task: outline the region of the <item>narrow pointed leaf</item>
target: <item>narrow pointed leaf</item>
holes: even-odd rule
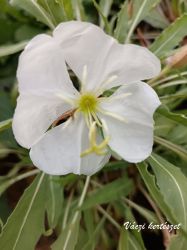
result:
[[[53,22],[52,21],[50,16],[46,11],[37,1],[33,0],[11,0],[10,3],[12,5],[25,10],[26,11],[36,18],[38,20],[49,26],[52,30],[55,27]]]
[[[186,250],[187,243],[187,239],[182,235],[180,233],[179,235],[175,235],[171,237],[171,240],[167,249],[168,250]]]
[[[52,248],[52,250],[74,250],[77,243],[79,231],[79,227],[80,223],[81,214],[82,213],[78,212],[78,215],[75,220],[71,220],[71,221],[66,228],[62,231],[57,240],[53,243]]]
[[[128,240],[129,234],[128,236],[128,231],[125,230],[127,229],[122,228],[121,230],[118,246],[118,250],[128,250],[129,248],[129,244]]]
[[[114,35],[117,40],[122,43],[124,43],[127,33],[128,29],[128,2],[126,1],[123,5],[119,13],[118,12],[118,17],[115,32],[114,30]]]
[[[143,179],[145,184],[148,189],[150,194],[153,198],[158,206],[164,214],[166,216],[167,220],[174,224],[178,223],[177,222],[169,207],[165,201],[164,200],[163,194],[161,193],[156,184],[156,179],[154,175],[150,174],[150,173],[148,170],[148,165],[144,162],[140,163],[138,163],[137,166],[142,178]]]
[[[172,49],[179,44],[182,40],[187,34],[187,28],[186,30],[187,24],[187,14],[184,14],[184,15],[180,17],[173,23],[161,33],[161,34],[150,47],[150,50],[154,52],[157,56],[163,56],[164,54]]]
[[[118,248],[118,250],[145,250],[145,248],[142,248],[136,239],[132,234],[132,233],[127,230],[123,229],[121,231],[119,243]]]
[[[72,1],[73,11],[75,14],[76,19],[80,21],[84,21],[86,19],[85,14],[84,8],[82,2],[84,1],[82,0],[70,0]],[[68,0],[63,0],[66,1]]]
[[[150,24],[154,27],[156,28],[165,29],[167,26],[168,28],[169,23],[168,19],[166,17],[163,12],[163,10],[159,7],[158,9],[157,7],[155,8],[149,12],[147,16],[144,18],[144,22],[145,21]]]
[[[111,7],[113,2],[113,0],[100,0],[99,7],[100,5],[100,9],[103,14],[107,19],[110,12]],[[104,23],[102,19],[102,16],[100,19],[100,25],[103,29],[104,26]]]
[[[31,185],[27,188],[19,202],[3,228],[3,232],[0,236],[0,249],[7,250],[18,250],[22,249],[33,250],[44,229],[45,200],[46,189],[45,186],[45,174],[40,174],[42,175],[37,176]]]
[[[130,180],[126,177],[113,181],[113,182],[106,185],[90,194],[90,197],[87,198],[83,204],[81,208],[82,209],[87,209],[99,204],[101,204],[113,201],[117,199],[121,196],[125,196],[129,194],[132,191],[133,185],[132,181]]]
[[[156,136],[154,138],[155,142],[159,143],[159,144],[168,149],[174,152],[180,156],[180,157],[186,161],[187,161],[187,150],[183,147],[181,146],[171,142],[163,138]]]
[[[18,52],[24,49],[24,48],[28,42],[29,41],[22,41],[22,42],[14,44],[8,45],[6,45],[0,46],[0,57],[1,57],[13,54]]]
[[[12,121],[12,119],[10,119],[0,122],[0,132],[5,130],[11,127]]]
[[[55,177],[49,176],[47,184],[48,188],[48,194],[47,205],[47,209],[48,221],[50,228],[55,228],[58,222],[59,222],[59,218],[63,210],[63,206],[62,208],[63,202],[63,187],[59,180],[61,178],[59,177]]]
[[[132,35],[138,23],[142,21],[149,13],[151,9],[155,7],[160,1],[161,0],[134,0],[133,3],[133,16],[131,22],[130,28],[126,39],[126,43],[129,43]]]
[[[157,111],[156,112],[169,119],[178,123],[179,124],[186,126],[187,126],[187,117],[185,115],[181,114],[174,113],[169,111],[169,110],[166,106],[162,105],[157,109]]]
[[[157,155],[154,154],[148,158],[148,162],[149,162],[156,176],[157,183],[164,198],[164,200],[170,208],[170,209],[175,216],[176,219],[178,223],[181,223],[182,227],[186,232],[187,230],[187,199],[186,195],[187,185],[187,179],[178,167],[175,166],[170,163]]]
[[[107,18],[104,14],[100,6],[96,1],[97,0],[92,0],[94,5],[97,10],[99,15],[100,15],[100,17],[103,22],[107,33],[110,34],[110,26]]]

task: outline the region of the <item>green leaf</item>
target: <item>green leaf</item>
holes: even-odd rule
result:
[[[19,42],[20,44],[24,42],[26,43],[25,46],[27,43],[27,42],[35,36],[44,32],[43,29],[35,27],[31,26],[33,25],[24,24],[22,26],[21,24],[17,30],[16,28],[15,34],[14,34],[16,42]],[[24,50],[24,47],[23,48]]]
[[[181,147],[181,146],[171,142],[172,141],[169,141],[166,139],[156,136],[154,136],[154,138],[155,142],[159,143],[159,144],[168,149],[169,149],[177,154],[182,158],[187,161],[187,150],[183,147]]]
[[[57,1],[62,2],[66,16],[68,20],[70,20],[74,19],[74,13],[72,3],[72,1],[63,0],[59,0]]]
[[[48,196],[47,205],[46,203],[47,209],[48,221],[50,228],[55,228],[58,222],[63,209],[62,204],[63,206],[63,187],[59,180],[61,178],[59,177],[49,176],[47,184],[48,184],[48,189],[47,194],[48,192]]]
[[[56,28],[55,27],[55,26],[52,20],[51,21],[51,16],[46,11],[37,1],[33,0],[11,0],[10,3],[11,4],[26,11],[36,18],[38,20],[42,22],[48,26],[52,29]]]
[[[107,33],[110,34],[111,32],[110,26],[107,18],[104,14],[100,6],[96,1],[97,0],[92,0],[94,5],[98,12],[102,20],[105,25],[104,24]]]
[[[22,21],[20,22],[26,21],[26,20],[21,13],[9,4],[9,1],[5,0],[1,0],[0,3],[0,7],[1,13],[8,14],[8,16],[12,17],[14,18],[13,22],[15,22],[15,20]],[[8,23],[7,20],[6,22]]]
[[[167,26],[168,28],[169,22],[168,20],[163,13],[162,9],[160,8],[154,8],[154,9],[150,11],[146,17],[144,18],[144,22],[145,21],[153,26],[153,27],[158,28],[165,29]]]
[[[104,166],[103,171],[110,171],[122,169],[124,170],[124,169],[128,168],[129,164],[130,163],[123,161],[125,160],[119,160],[117,161],[111,161],[105,165],[105,168]]]
[[[187,243],[187,239],[182,235],[180,233],[179,235],[175,235],[171,237],[171,240],[167,249],[168,250],[186,250]]]
[[[119,250],[127,250],[129,249],[128,236],[128,231],[123,228],[122,227],[119,240],[118,249]]]
[[[8,93],[4,91],[0,91],[0,101],[1,99],[0,104],[0,121],[4,121],[7,120],[13,116],[13,108],[11,104],[10,98]]]
[[[170,208],[177,221],[177,222],[182,224],[182,228],[187,231],[187,199],[186,195],[187,185],[187,179],[178,167],[175,166],[170,163],[157,155],[154,154],[148,158],[148,162],[149,162],[156,176],[157,183],[164,198],[164,200]]]
[[[56,26],[63,21],[67,21],[67,17],[66,12],[64,6],[64,1],[62,0],[57,1],[45,0],[38,0],[38,4],[42,7],[43,7],[46,12],[47,12],[50,17],[50,18],[55,26]],[[70,2],[72,1],[67,1]]]
[[[33,250],[44,229],[44,222],[46,191],[45,185],[46,183],[44,174],[40,174],[42,175],[37,176],[31,185],[27,188],[7,222],[3,229],[3,231],[0,237],[0,249],[7,250],[18,250],[22,249]]]
[[[24,48],[28,42],[29,41],[22,41],[22,42],[14,44],[8,45],[0,46],[0,57],[1,57],[13,54],[18,52],[24,49]]]
[[[0,122],[0,132],[5,130],[11,127],[12,123],[12,119],[7,119],[7,120]]]
[[[125,204],[124,206],[125,208],[124,212],[126,221],[127,222],[135,223],[135,225],[139,225],[138,224],[135,217],[134,218],[134,214],[133,214],[131,209],[130,208],[130,207]],[[140,249],[145,250],[145,248],[142,236],[141,231],[135,230],[133,230],[131,231],[132,237],[133,235],[137,243],[140,248]],[[128,231],[129,233],[131,232],[129,231]]]
[[[187,34],[187,28],[186,30],[187,24],[187,14],[184,14],[184,15],[180,17],[161,33],[161,34],[150,47],[150,50],[154,52],[157,56],[161,56],[165,53],[169,51],[179,44],[179,43]]]
[[[143,180],[149,191],[149,192],[161,210],[166,217],[168,221],[169,221],[173,224],[176,224],[177,222],[177,221],[171,211],[167,203],[165,202],[163,194],[160,191],[156,183],[156,179],[154,175],[150,174],[148,170],[148,165],[145,164],[145,162],[141,162],[143,163],[138,163],[137,166]]]
[[[129,234],[129,239],[128,237],[129,245],[129,250],[145,250],[145,248],[142,248],[137,240],[134,235],[128,232]]]
[[[57,240],[53,243],[52,248],[52,250],[74,250],[78,240],[79,229],[81,214],[82,213],[78,212],[76,219],[72,220],[71,221],[66,228],[62,231]]]
[[[81,246],[81,248],[79,249],[83,250],[87,250],[96,249],[94,248],[93,248],[96,244],[99,237],[102,229],[104,225],[104,223],[106,219],[106,218],[104,215],[101,220],[100,218],[100,220],[96,227],[95,226],[95,230],[93,227],[93,231],[91,235],[89,235],[89,237],[85,245]],[[85,212],[88,210],[83,211]]]
[[[187,99],[187,89],[182,89],[175,94],[167,94],[163,96],[160,96],[160,100],[166,103],[170,103],[174,101],[172,100],[179,99],[180,103],[182,99],[185,100]]]
[[[115,31],[114,32],[114,36],[120,43],[124,43],[126,35],[127,35],[128,27],[128,2],[126,1],[122,6],[122,7],[119,13],[118,12],[118,17]]]
[[[187,128],[185,126],[179,125],[177,126],[176,126],[169,132],[168,137],[168,138],[172,138],[172,141],[175,143],[182,145],[184,145],[184,147],[185,147],[187,140]]]
[[[101,204],[109,202],[116,200],[121,196],[125,196],[129,194],[132,191],[133,185],[132,181],[126,177],[123,177],[108,184],[97,190],[90,193],[90,197],[87,198],[84,202],[81,208],[82,209],[87,209],[99,204]]]
[[[178,123],[179,124],[186,126],[187,126],[187,117],[185,115],[181,114],[174,113],[170,112],[168,108],[166,107],[168,106],[161,105],[157,110],[156,112],[169,119]]]
[[[94,219],[93,215],[94,217],[93,211],[92,209],[88,209],[83,212],[84,216],[84,220],[87,233],[88,231],[89,238],[92,237],[94,230]]]
[[[100,9],[103,14],[107,19],[110,12],[113,1],[114,0],[100,0],[99,7],[100,5]],[[104,26],[104,23],[102,17],[100,19],[100,25],[103,29]]]
[[[82,20],[82,21],[86,19],[85,14],[84,8],[83,5],[83,0],[71,0],[72,2],[73,11],[75,14],[77,20]],[[65,0],[63,1],[68,1],[66,0]]]
[[[19,152],[13,149],[7,148],[3,145],[0,144],[0,158],[4,158],[5,157],[12,153],[17,153]],[[1,195],[1,190],[0,193]]]
[[[11,177],[7,178],[6,176],[4,177],[5,176],[1,177],[4,179],[0,180],[0,196],[5,192],[7,188],[8,188],[15,183],[21,180],[30,176],[32,176],[36,174],[38,174],[39,170],[36,169],[36,170],[29,171],[25,173]]]
[[[159,222],[155,214],[151,211],[150,210],[139,205],[130,200],[126,199],[128,200],[126,200],[129,205],[135,210],[143,217],[149,222],[152,222],[156,224],[159,224]]]
[[[136,239],[132,234],[132,233],[127,230],[123,229],[121,231],[119,243],[118,248],[118,250],[144,250],[144,248],[142,248]]]
[[[60,249],[66,250],[70,250],[68,249],[74,250],[78,240],[79,228],[80,224],[81,212],[78,210],[81,206],[84,200],[88,187],[90,180],[90,176],[87,176],[83,190],[79,201],[76,208],[77,209],[72,215],[70,221],[66,227],[64,229],[64,225],[66,225],[66,222],[63,226],[63,229],[60,235],[53,245],[52,246],[52,250],[62,250]],[[68,209],[68,205],[67,203],[67,207]]]
[[[2,129],[0,133],[0,141],[2,146],[3,144],[3,147],[14,148],[18,147],[17,146],[17,144],[14,139],[11,127],[9,121],[8,124],[4,123],[4,121],[9,120],[13,115],[13,107],[11,103],[10,97],[8,93],[4,91],[0,91],[0,121],[3,122],[3,124]],[[3,127],[5,128],[7,129],[3,131]],[[8,126],[6,127],[6,124]],[[9,129],[8,127],[9,125]]]
[[[141,22],[149,13],[151,9],[157,5],[160,1],[161,0],[143,0],[143,3],[142,0],[134,0],[133,3],[133,16],[131,22],[130,28],[126,38],[126,43],[129,43],[132,35],[135,29],[139,22]]]

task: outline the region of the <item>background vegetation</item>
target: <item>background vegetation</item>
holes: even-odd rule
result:
[[[112,249],[127,250],[159,250],[163,249],[172,250],[186,250],[187,242],[187,124],[185,100],[187,96],[187,49],[185,45],[187,41],[187,0],[98,0],[0,0],[0,175],[0,228],[1,232],[0,241],[0,250],[31,250],[35,249],[70,250]],[[158,109],[155,115],[155,140],[154,153],[145,162],[135,165],[122,161],[111,160],[99,173],[91,177],[84,203],[80,202],[85,180],[84,176],[69,175],[56,177],[44,175],[35,168],[29,158],[28,151],[20,147],[14,139],[11,128],[11,123],[18,95],[16,77],[16,71],[19,54],[30,39],[40,33],[50,33],[58,23],[74,19],[94,22],[122,43],[132,42],[147,47],[157,55],[162,61],[163,70],[159,77],[148,82],[157,92],[163,105]],[[182,224],[181,229],[177,231],[159,230],[125,230],[122,224],[127,221],[148,225],[151,222],[158,224],[167,222],[171,224]]]

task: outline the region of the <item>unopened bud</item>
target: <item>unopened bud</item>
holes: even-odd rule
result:
[[[182,47],[175,53],[175,54],[167,58],[166,61],[167,65],[172,68],[180,68],[186,66],[187,66],[187,45],[186,45]]]

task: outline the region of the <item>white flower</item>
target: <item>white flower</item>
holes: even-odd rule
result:
[[[123,45],[104,33],[99,27],[85,22],[71,21],[59,25],[54,31],[52,37],[48,35],[39,35],[30,41],[20,57],[17,74],[20,95],[18,99],[13,122],[13,130],[15,137],[19,144],[26,148],[31,148],[30,156],[34,164],[40,169],[47,173],[57,175],[72,173],[79,174],[91,175],[98,171],[110,158],[110,148],[121,157],[130,162],[140,162],[149,156],[152,150],[153,140],[153,113],[160,104],[158,97],[152,88],[140,80],[152,78],[160,73],[160,62],[148,49],[135,45]],[[80,82],[80,91],[76,90],[68,74],[67,65],[76,75]],[[119,87],[109,98],[102,94],[113,87]],[[64,118],[68,119],[57,126],[57,121]]]

